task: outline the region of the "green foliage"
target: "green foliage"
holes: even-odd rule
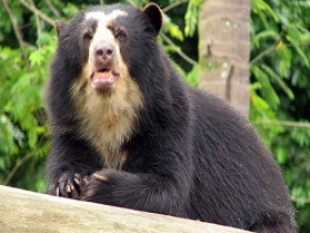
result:
[[[9,180],[10,174],[16,166],[16,162],[27,158],[26,163],[31,163],[35,166],[40,166],[44,165],[42,156],[46,155],[48,148],[48,131],[44,111],[43,98],[43,85],[46,81],[47,77],[48,63],[50,57],[55,48],[54,35],[45,33],[37,41],[37,45],[30,45],[25,48],[30,61],[30,66],[28,69],[26,66],[19,49],[13,49],[6,47],[0,47],[0,68],[2,71],[2,84],[0,94],[0,145],[0,169],[5,176],[0,176],[1,183],[3,182],[13,184],[18,181],[14,175]],[[37,180],[26,183],[20,186],[30,189],[38,189],[40,185],[43,181],[42,176],[36,176]],[[25,179],[31,179],[31,172],[25,167],[18,170],[19,175],[24,174]],[[31,153],[32,156],[28,158],[27,155]],[[35,177],[36,170],[32,173]]]
[[[253,13],[258,15],[263,22],[263,23],[267,23],[267,17],[270,16],[271,16],[274,21],[278,22],[279,20],[278,16],[277,15],[271,7],[267,2],[268,1],[260,0],[252,0],[251,3],[251,8]]]
[[[64,9],[63,8],[63,13],[67,16],[65,17],[69,19],[75,16],[79,11],[79,8],[77,7],[78,6],[72,3],[68,3]]]
[[[179,26],[172,22],[168,15],[164,14],[164,20],[163,31],[169,33],[170,36],[180,41],[182,41],[184,40],[184,36],[182,31],[179,27]]]
[[[302,1],[252,0],[251,39],[251,78],[254,82],[251,88],[251,107],[250,118],[265,141],[274,153],[275,157],[283,169],[286,181],[291,191],[291,197],[298,211],[297,218],[302,232],[309,232],[310,228],[309,220],[310,214],[310,184],[309,180],[310,174],[310,159],[309,155],[310,141],[309,127],[300,127],[297,123],[309,123],[309,110],[305,112],[304,108],[309,109],[310,82],[305,80],[309,73],[310,63],[309,52],[310,34],[309,30],[310,22],[303,14],[310,11],[308,4],[297,4]],[[276,122],[271,124],[267,122]]]
[[[198,87],[199,83],[199,65],[197,64],[195,65],[194,65],[192,69],[187,75],[185,78],[185,80],[193,86]]]
[[[271,108],[267,101],[260,96],[259,96],[257,92],[262,89],[261,83],[257,82],[250,85],[251,97],[251,105],[250,118],[252,122],[261,122],[274,120],[275,122],[277,119],[277,117],[275,113]],[[270,147],[271,146],[273,141],[278,135],[284,131],[284,128],[281,126],[277,126],[265,124],[261,124],[263,125],[257,125],[257,129],[260,135],[264,140],[266,144]]]
[[[198,23],[199,8],[201,0],[189,0],[189,2],[187,10],[185,14],[185,21],[186,25],[184,31],[185,29],[185,34],[188,36],[193,36],[194,33],[196,29],[196,27]]]
[[[49,31],[50,25],[42,23],[39,26],[46,30],[42,33],[36,30],[29,29],[29,33],[34,32],[34,35],[28,38],[31,43],[24,43],[24,55],[21,49],[17,47],[18,43],[6,36],[2,36],[1,43],[7,46],[0,46],[0,63],[1,75],[0,98],[0,183],[6,184],[39,191],[46,192],[45,182],[43,172],[47,153],[49,148],[48,138],[49,134],[44,107],[44,86],[48,76],[49,64],[56,47],[56,42],[53,30]],[[24,9],[20,11],[21,6],[13,2],[9,4],[11,11],[18,23],[23,23],[24,19],[29,13]],[[3,32],[2,27],[7,28],[12,22],[8,20],[4,24],[0,24],[0,31]],[[0,11],[4,14],[8,14],[1,6]],[[11,33],[11,28],[4,31]]]

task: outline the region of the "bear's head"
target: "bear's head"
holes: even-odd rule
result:
[[[70,23],[66,24],[60,21],[56,21],[56,30],[59,41],[59,46],[57,54],[65,65],[67,69],[71,70],[70,79],[81,79],[78,81],[74,80],[74,84],[79,83],[79,88],[88,86],[98,94],[105,95],[109,95],[118,89],[125,89],[130,86],[130,82],[135,82],[139,75],[135,75],[135,70],[140,69],[145,66],[147,61],[153,59],[149,57],[152,48],[156,47],[156,37],[162,25],[162,14],[160,8],[152,2],[141,11],[133,7],[119,4],[108,6],[97,6],[89,8],[77,15]]]

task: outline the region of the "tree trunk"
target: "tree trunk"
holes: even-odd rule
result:
[[[251,0],[202,0],[199,23],[199,61],[200,65],[199,72],[201,88],[211,92],[224,99],[241,112],[246,117],[248,117],[249,111],[249,102],[250,98],[249,87],[249,67],[250,43],[250,25],[249,21]]]

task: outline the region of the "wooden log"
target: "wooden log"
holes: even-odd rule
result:
[[[0,232],[7,233],[13,232],[20,233],[28,232],[35,233],[52,233],[56,232],[65,233],[121,233],[205,233],[246,233],[246,231],[233,228],[168,216],[143,212],[121,208],[85,202],[51,196],[0,185]]]

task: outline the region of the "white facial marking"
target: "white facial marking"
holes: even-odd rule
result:
[[[107,28],[108,23],[113,20],[114,20],[119,17],[124,17],[128,15],[129,14],[125,11],[121,10],[115,10],[108,14],[103,13],[105,12],[98,11],[90,12],[86,13],[85,18],[86,20],[93,19],[97,20],[98,22],[96,30],[94,37],[91,42],[89,49],[89,54],[92,54],[94,44],[98,44],[106,42],[113,44],[114,40],[114,36],[111,31]],[[91,59],[91,56],[88,58]]]
[[[129,14],[125,11],[121,10],[115,10],[108,14],[103,13],[105,12],[98,11],[90,12],[86,13],[85,18],[87,20],[92,18],[97,20],[100,21],[105,21],[107,22],[117,18],[121,16],[126,16]]]

